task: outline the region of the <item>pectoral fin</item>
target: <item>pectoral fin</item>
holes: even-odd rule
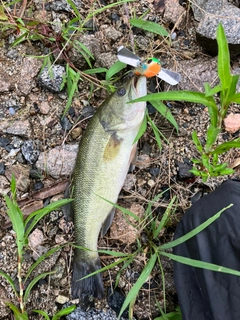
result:
[[[102,225],[101,233],[101,237],[102,237],[106,234],[112,223],[114,217],[115,211],[116,208],[114,206],[113,208],[110,212]]]
[[[120,150],[121,143],[123,140],[122,138],[118,138],[116,133],[113,133],[110,137],[108,142],[105,148],[103,157],[105,161],[110,161],[114,159],[115,159],[118,154]]]

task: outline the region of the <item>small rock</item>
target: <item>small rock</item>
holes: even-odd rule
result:
[[[0,132],[1,130],[5,133],[9,133],[8,134],[20,136],[24,137],[29,138],[32,136],[32,132],[30,124],[28,120],[25,120],[23,121],[19,119],[18,120],[10,121],[12,122],[8,121],[0,122]]]
[[[18,51],[15,49],[13,49],[6,52],[6,57],[8,57],[10,59],[16,60],[18,57]]]
[[[41,170],[33,169],[31,169],[30,172],[30,177],[33,179],[40,179],[42,177]]]
[[[57,296],[55,301],[58,303],[63,305],[64,304],[68,302],[69,301],[69,297],[63,296],[64,295],[59,295]]]
[[[39,107],[41,114],[48,114],[50,110],[50,106],[48,102],[46,101],[44,101],[40,103],[39,106]]]
[[[48,6],[46,6],[46,10],[49,11],[61,12],[63,11],[67,12],[71,12],[71,6],[66,2],[68,1],[62,0],[56,0],[53,2],[48,3]]]
[[[29,235],[28,240],[28,242],[31,248],[34,249],[43,243],[44,237],[44,236],[41,230],[37,229],[36,229]]]
[[[60,122],[63,130],[69,131],[72,127],[72,125],[69,120],[65,115],[63,118],[61,118]]]
[[[157,177],[158,176],[160,172],[160,168],[151,168],[149,172],[150,172],[150,173],[153,177]]]
[[[186,10],[181,6],[180,5],[178,0],[167,0],[165,1],[164,20],[165,20],[174,24],[174,25],[177,24],[176,28],[180,28],[178,27],[185,21],[186,17]]]
[[[107,53],[103,53],[99,54],[97,58],[96,59],[96,66],[99,67],[104,67],[109,69],[117,60],[117,55],[110,52]]]
[[[72,40],[75,44],[78,41],[85,45],[86,47],[90,52],[94,58],[95,60],[100,55],[101,51],[102,44],[100,40],[96,35],[95,33],[94,35],[88,34],[77,34]],[[68,53],[70,61],[78,68],[81,70],[87,67],[88,66],[85,59],[81,54],[78,49],[74,45],[71,50]]]
[[[78,138],[82,133],[82,128],[81,127],[77,127],[75,128],[71,131],[71,135],[74,140]]]
[[[240,114],[236,114],[230,113],[224,120],[224,122],[225,130],[230,133],[234,133],[238,131],[240,128]]]
[[[114,27],[106,25],[102,25],[101,28],[103,30],[103,34],[104,33],[106,38],[111,40],[115,42],[122,36],[122,33],[116,30]]]
[[[53,65],[50,69],[47,67],[44,68],[38,78],[39,85],[49,90],[57,93],[60,92],[60,88],[63,81],[63,79],[65,75],[65,69],[63,66],[59,65]]]
[[[66,265],[65,260],[62,258],[60,258],[55,265],[53,269],[54,272],[55,270],[55,273],[51,275],[50,281],[54,286],[58,286],[59,285],[58,282],[59,281],[63,278],[63,275],[65,271]]]
[[[143,169],[149,167],[151,164],[151,160],[149,156],[145,154],[142,154],[138,156],[136,161],[135,166],[139,168],[139,169]]]
[[[119,288],[115,288],[113,292],[111,287],[108,288],[108,293],[107,300],[109,307],[117,313],[115,314],[119,314],[120,311],[125,300],[125,297],[122,292]],[[122,315],[124,318],[128,318],[128,311],[126,308]]]
[[[82,110],[80,118],[80,120],[83,119],[93,116],[96,111],[95,108],[90,105],[86,105],[88,106],[85,106]]]
[[[37,75],[42,65],[42,62],[38,59],[31,57],[25,57],[23,60],[22,67],[20,73],[19,81],[18,85],[18,89],[22,94],[27,95],[31,92],[31,91],[36,85],[34,79]],[[24,80],[24,81],[21,80],[25,79]]]
[[[59,178],[61,176],[70,175],[72,172],[74,167],[78,149],[78,144],[76,145],[67,145],[56,147],[49,151],[48,153],[44,152],[40,153],[38,160],[36,163],[36,168],[42,170],[46,170],[48,174],[55,178]]]
[[[22,153],[27,162],[28,162],[31,164],[35,163],[37,160],[39,156],[40,152],[39,148],[40,142],[41,141],[35,140],[29,140],[24,142],[21,148]]]
[[[15,148],[20,148],[24,142],[23,140],[16,136],[15,135],[12,139],[11,143],[14,147]]]
[[[6,151],[10,153],[12,150],[13,148],[14,150],[14,146],[12,144],[8,144],[5,148]]]
[[[12,115],[14,115],[16,112],[14,108],[12,107],[9,108],[9,113]]]
[[[4,175],[5,171],[5,163],[4,162],[0,162],[0,175]]]
[[[11,181],[12,177],[13,174],[16,180],[17,189],[22,190],[20,191],[27,192],[28,190],[30,185],[30,181],[29,177],[30,169],[26,166],[18,164],[16,165],[12,165],[8,166],[5,172],[5,175],[8,180]]]
[[[150,180],[148,180],[147,184],[151,187],[152,187],[156,184],[155,183],[151,178]]]
[[[126,178],[124,182],[123,189],[127,191],[129,191],[133,189],[135,187],[137,179],[135,175],[133,174],[129,174],[131,173],[127,174]]]
[[[192,178],[194,177],[193,173],[189,172],[189,169],[190,171],[193,167],[192,164],[184,163],[180,163],[179,161],[178,165],[179,171],[178,170],[178,175],[180,179],[185,179]]]
[[[6,146],[10,144],[10,140],[9,139],[4,137],[0,137],[0,147],[6,148]]]
[[[35,190],[39,190],[43,188],[44,186],[44,185],[41,181],[37,181],[39,182],[34,183],[33,188]]]

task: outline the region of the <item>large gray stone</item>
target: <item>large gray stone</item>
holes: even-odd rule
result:
[[[226,0],[195,0],[192,6],[194,17],[199,23],[197,29],[197,39],[201,46],[207,51],[212,54],[217,54],[217,48],[216,35],[218,24],[222,22],[229,45],[230,52],[233,54],[239,53],[240,47],[240,9],[230,3]]]

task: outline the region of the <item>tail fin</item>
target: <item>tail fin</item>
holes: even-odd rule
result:
[[[75,253],[74,257],[73,268],[72,287],[71,289],[73,298],[78,298],[80,299],[79,303],[83,309],[87,309],[92,306],[94,298],[102,299],[104,295],[104,291],[101,273],[96,274],[92,276],[82,280],[80,279],[92,273],[101,268],[99,256],[96,260],[89,260],[81,258]]]

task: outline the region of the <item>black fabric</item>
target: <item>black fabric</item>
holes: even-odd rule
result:
[[[178,238],[184,235],[208,219],[220,210],[230,204],[234,204],[231,208],[222,213],[218,219],[196,236],[182,244],[174,248],[173,252],[178,255],[215,264],[240,271],[240,181],[228,180],[214,191],[193,204],[191,208],[186,212],[177,226],[174,238]],[[240,277],[223,273],[210,271],[174,262],[174,280],[182,314],[184,320],[240,320]]]

